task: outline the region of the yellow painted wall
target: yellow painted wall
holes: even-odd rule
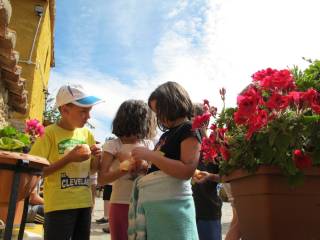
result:
[[[48,79],[49,81],[51,54],[51,31],[49,5],[49,2],[45,0],[11,0],[12,10],[12,15],[9,27],[13,29],[17,32],[17,38],[16,49],[20,55],[20,60],[19,64],[22,68],[22,77],[26,79],[26,89],[28,92],[28,108],[26,116],[13,112],[12,119],[22,121],[29,118],[35,118],[41,121],[44,108],[45,100],[44,89],[47,89]],[[33,41],[35,36],[37,27],[40,17],[35,14],[35,5],[43,6],[44,10],[36,41],[31,59],[32,64],[28,64],[23,61],[28,61]]]

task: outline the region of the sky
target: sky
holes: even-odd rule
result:
[[[308,65],[302,58],[318,59],[320,52],[320,37],[318,13],[320,1],[315,0],[162,0],[94,0],[56,0],[55,58],[56,66],[52,69],[49,84],[49,92],[54,96],[62,84],[80,84],[95,95],[104,99],[105,103],[94,106],[89,121],[95,127],[93,131],[97,140],[102,141],[111,135],[111,122],[118,108],[123,101],[130,99],[138,99],[147,100],[151,92],[162,83],[169,81],[176,81],[186,89],[194,102],[201,102],[206,99],[219,108],[222,103],[218,92],[221,87],[227,88],[226,106],[235,106],[237,94],[251,81],[251,75],[256,71],[270,67],[279,69],[290,68],[297,64],[302,70]]]

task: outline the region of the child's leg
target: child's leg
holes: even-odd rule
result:
[[[127,240],[128,238],[128,216],[129,204],[118,204],[112,203],[110,204],[109,213],[109,224],[111,236],[112,240]]]
[[[68,239],[72,236],[78,213],[77,214],[77,209],[73,209],[71,210],[65,210],[55,211],[47,213],[45,213],[44,234],[44,239],[47,240]]]
[[[78,209],[78,213],[75,227],[74,228],[73,235],[72,239],[81,240],[89,240],[90,238],[91,217],[92,208],[80,208],[82,209]]]

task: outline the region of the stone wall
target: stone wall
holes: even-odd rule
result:
[[[8,112],[7,97],[7,93],[1,81],[0,82],[0,128],[8,124]]]

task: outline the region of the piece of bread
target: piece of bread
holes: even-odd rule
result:
[[[120,164],[120,170],[123,171],[129,171],[130,166],[132,163],[132,161],[130,160],[124,160],[126,161],[122,161]]]
[[[91,154],[91,152],[90,148],[88,144],[80,144],[80,148],[81,146],[80,151],[84,154]]]
[[[200,170],[196,169],[193,176],[194,177],[198,179],[201,179],[202,175],[200,173],[202,172]]]

